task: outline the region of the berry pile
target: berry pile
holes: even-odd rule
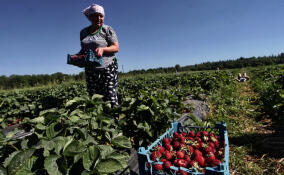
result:
[[[154,169],[161,171],[169,171],[171,166],[188,168],[189,169],[194,167],[199,171],[204,171],[204,167],[214,167],[221,163],[224,159],[224,141],[220,140],[219,136],[207,131],[199,131],[197,132],[191,131],[187,133],[183,132],[179,133],[175,132],[172,138],[164,138],[162,147],[161,145],[154,148],[150,156],[151,160],[155,162],[153,165]],[[184,171],[180,171],[179,174],[188,174]],[[157,162],[162,162],[162,164],[158,163]]]

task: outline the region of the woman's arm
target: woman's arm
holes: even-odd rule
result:
[[[115,53],[119,51],[119,44],[120,43],[116,42],[111,45],[107,47],[99,48],[98,47],[95,51],[96,56],[100,57],[105,53]]]

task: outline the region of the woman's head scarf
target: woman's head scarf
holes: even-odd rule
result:
[[[88,17],[93,14],[95,13],[99,13],[105,16],[104,9],[102,6],[96,4],[92,4],[92,5],[88,7],[82,11],[85,16]]]

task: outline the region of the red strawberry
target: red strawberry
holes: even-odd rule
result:
[[[187,162],[190,162],[191,160],[189,155],[185,155],[184,158]]]
[[[211,146],[207,146],[203,148],[203,151],[206,153],[213,152],[213,150]]]
[[[170,151],[166,150],[164,156],[165,154],[165,158],[168,160],[171,160],[173,156],[173,155]]]
[[[213,148],[215,148],[215,144],[213,142],[209,142],[209,144],[207,144]]]
[[[185,143],[180,143],[180,148],[182,148],[186,146]]]
[[[192,137],[188,137],[187,139],[192,141],[193,140],[195,139]]]
[[[192,145],[195,149],[199,149],[200,148],[200,144],[196,141],[192,143]]]
[[[164,138],[163,140],[163,144],[166,145],[166,144],[170,144],[170,142],[168,138]]]
[[[179,159],[183,159],[184,157],[184,153],[180,151],[176,152],[176,157]]]
[[[193,167],[198,168],[199,166],[198,167],[198,162],[194,161],[196,160],[191,160],[189,163],[190,167],[189,168]]]
[[[220,160],[216,159],[212,162],[214,166],[216,166],[222,163]]]
[[[164,162],[168,161],[164,158],[160,160],[160,161],[164,163]]]
[[[199,142],[201,148],[205,148],[209,146],[203,142]]]
[[[202,142],[202,139],[200,137],[196,137],[195,140],[198,142]]]
[[[188,134],[184,132],[180,133],[183,135],[181,136],[185,136],[184,137]]]
[[[155,164],[154,167],[156,170],[161,171],[163,169],[163,165],[161,164]]]
[[[158,147],[157,145],[157,149],[162,155],[164,153],[165,149],[165,148],[159,145]]]
[[[205,160],[203,156],[201,155],[197,155],[199,156],[195,156],[195,159],[201,167],[204,167],[205,163],[204,165],[205,161]]]
[[[196,133],[195,137],[201,137],[201,132],[200,131]]]
[[[210,153],[206,154],[206,161],[209,163],[213,162],[215,160],[215,156],[212,152],[208,152]]]
[[[178,166],[178,159],[175,159],[173,162],[174,165],[177,166]]]
[[[172,165],[170,161],[166,161],[165,163],[164,161],[164,168],[166,169],[170,169],[170,165],[171,167]]]
[[[182,135],[179,139],[181,143],[184,143],[185,141],[185,137],[183,136]]]
[[[207,131],[203,131],[200,133],[204,136],[208,136],[208,132]]]
[[[180,175],[188,175],[188,172],[181,170],[179,171]]]
[[[192,146],[188,146],[188,150],[191,154],[192,153],[194,152],[194,148]]]
[[[166,145],[165,148],[166,146],[166,150],[171,151],[173,150],[173,146],[171,145]]]
[[[188,162],[183,159],[178,159],[177,163],[179,167],[186,167],[188,163],[186,163]]]
[[[156,159],[161,157],[162,154],[158,151],[153,151],[155,152],[152,152],[150,156],[151,160],[155,161]]]
[[[188,136],[193,137],[195,137],[195,132],[194,131],[190,131],[189,133],[188,131]]]
[[[146,166],[149,170],[150,167],[149,163],[146,163]]]
[[[211,147],[212,148],[212,152],[215,154],[216,153],[216,149]]]
[[[173,146],[173,147],[177,149],[180,148],[180,143],[178,141],[174,141]]]
[[[180,136],[180,134],[178,132],[174,132],[173,136],[174,134],[174,138],[179,138]]]
[[[194,150],[194,154],[195,158],[197,156],[202,156],[202,152],[201,152],[197,149]]]

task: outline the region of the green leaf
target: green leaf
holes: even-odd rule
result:
[[[91,99],[94,101],[103,99],[104,96],[99,94],[94,94]]]
[[[98,123],[94,120],[91,120],[91,126],[93,130],[100,128],[99,127]]]
[[[69,107],[76,103],[77,103],[78,100],[74,99],[67,101],[67,104],[66,102],[65,107]]]
[[[31,169],[32,169],[33,166],[37,159],[38,158],[34,156],[33,155],[30,159],[26,160],[25,161],[22,165],[20,169],[18,171],[17,169],[16,175],[34,175],[34,174]]]
[[[50,154],[49,150],[45,149],[44,148],[43,156],[46,157],[50,156]]]
[[[61,171],[60,173],[56,160],[61,156],[53,155],[51,155],[45,159],[44,162],[44,167],[50,175],[62,175]]]
[[[80,118],[76,116],[75,117],[74,115],[70,117],[70,121],[74,123],[76,123],[79,119],[80,121]]]
[[[61,136],[54,138],[53,141],[55,143],[54,147],[55,149],[55,153],[58,155],[60,155],[60,151],[64,148],[65,145],[68,140],[68,138]]]
[[[114,138],[111,140],[111,143],[115,145],[117,147],[122,148],[126,148],[130,149],[131,147],[131,143],[129,139],[130,138],[128,138],[124,136],[118,136]]]
[[[89,174],[91,173],[86,170],[85,170],[80,174],[83,175],[91,175]]]
[[[32,123],[44,123],[45,120],[43,116],[42,116],[35,118],[29,121]]]
[[[16,155],[21,151],[16,151],[12,153],[5,159],[5,160],[3,164],[4,167],[8,167],[8,166],[15,155]]]
[[[98,146],[100,150],[100,154],[102,159],[103,159],[115,151],[113,149],[110,145],[98,145]]]
[[[35,127],[40,130],[45,130],[46,129],[46,125],[45,127],[42,123],[38,123]]]
[[[77,163],[82,157],[83,159],[83,156],[84,152],[82,153],[76,154],[74,157],[74,163]]]
[[[56,123],[53,123],[47,127],[46,132],[46,136],[51,139],[52,138],[59,134],[62,130],[62,128],[60,128],[60,129],[56,131],[55,128],[57,124],[57,126],[60,124]]]
[[[68,156],[73,156],[84,151],[85,149],[85,145],[83,144],[84,143],[76,140],[71,141],[73,142],[67,143],[69,145],[65,145],[63,151],[63,155]]]
[[[7,171],[1,164],[0,167],[0,175],[7,175]]]
[[[96,169],[99,173],[104,174],[108,174],[113,173],[119,170],[122,170],[123,168],[123,167],[118,160],[112,159],[108,159],[106,160],[102,160],[97,164]]]
[[[53,109],[50,109],[43,111],[40,112],[40,116],[44,117],[44,120],[45,122],[50,121],[56,121],[60,115],[57,109],[55,108],[51,108]]]
[[[6,136],[7,139],[11,139],[13,136],[19,132],[18,128],[14,129],[14,130],[9,132]]]
[[[28,149],[27,142],[28,144],[28,140],[22,140],[21,143],[21,148],[24,149]]]
[[[88,149],[91,160],[95,161],[99,158],[100,154],[100,149],[98,147],[93,145],[94,146],[90,146]]]
[[[86,170],[90,171],[90,167],[92,166],[92,161],[90,157],[89,151],[85,152],[83,154],[83,165]]]
[[[109,159],[114,159],[118,161],[119,161],[123,168],[126,168],[128,165],[127,158],[129,157],[127,153],[123,154],[117,153],[115,152],[113,153],[106,158]]]
[[[149,108],[149,107],[143,104],[139,106],[138,105],[137,110],[138,112],[148,110]]]
[[[87,151],[87,153],[86,151],[83,155],[83,165],[86,170],[90,171],[90,169],[92,165],[97,163],[98,159],[99,159],[100,151],[98,147],[93,145],[94,146],[90,146]]]
[[[26,160],[30,158],[31,157],[35,150],[34,149],[30,149],[28,150],[22,151],[18,153],[13,157],[8,166],[8,173],[11,174],[15,174],[17,171],[25,161]]]

